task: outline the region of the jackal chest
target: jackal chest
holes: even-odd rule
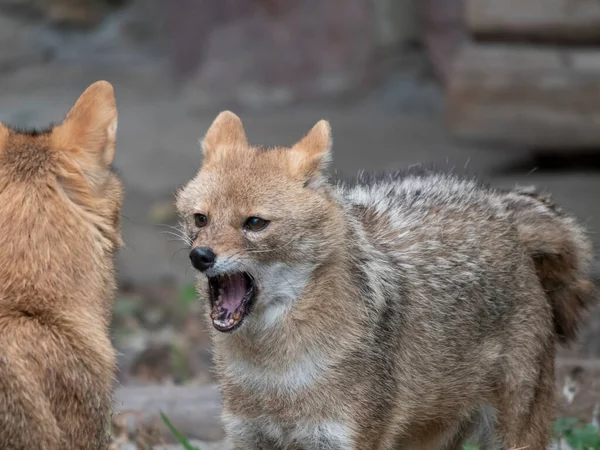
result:
[[[226,432],[235,449],[260,449],[265,448],[287,450],[355,450],[351,433],[351,427],[342,421],[301,419],[293,423],[282,422],[271,416],[267,415],[251,418],[229,415],[225,414],[225,421]]]
[[[329,371],[325,364],[321,365],[318,358],[301,358],[295,363],[284,369],[277,370],[254,365],[242,360],[229,362],[222,378],[222,385],[225,408],[224,419],[228,436],[242,448],[249,449],[269,448],[287,450],[321,449],[352,449],[351,427],[346,410],[348,403],[332,384],[328,376]]]

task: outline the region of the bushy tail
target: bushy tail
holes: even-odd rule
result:
[[[553,309],[555,331],[561,343],[565,344],[575,339],[584,314],[589,306],[597,300],[598,292],[590,274],[590,270],[594,255],[592,245],[584,230],[573,217],[566,214],[547,196],[536,193],[533,188],[519,188],[507,194],[508,206],[518,231],[521,241],[533,259],[540,282],[546,293]]]

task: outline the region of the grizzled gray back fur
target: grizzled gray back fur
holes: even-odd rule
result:
[[[453,175],[421,170],[376,177],[361,176],[355,183],[337,183],[333,198],[342,205],[351,228],[348,251],[354,256],[353,279],[360,298],[367,305],[365,318],[372,332],[346,368],[358,370],[346,373],[346,383],[365,375],[374,385],[373,391],[384,395],[373,395],[370,411],[380,411],[369,418],[375,423],[392,420],[387,413],[401,403],[403,416],[415,417],[425,429],[451,429],[441,448],[459,448],[466,437],[494,417],[498,430],[494,435],[488,428],[488,447],[516,445],[542,450],[547,442],[553,406],[553,363],[556,342],[574,339],[584,308],[596,298],[588,272],[593,254],[591,245],[582,228],[548,198],[528,189],[502,191]],[[407,444],[399,434],[395,449]],[[473,408],[473,401],[481,403],[479,409]]]
[[[532,187],[519,187],[512,190],[493,189],[477,180],[417,166],[407,171],[384,174],[361,174],[354,180],[336,180],[337,199],[353,219],[358,218],[357,234],[365,233],[369,244],[376,248],[392,250],[401,238],[395,231],[401,230],[407,235],[411,229],[426,227],[428,233],[434,231],[425,242],[413,242],[412,250],[427,250],[425,257],[452,239],[452,228],[463,225],[460,219],[470,218],[481,225],[498,221],[507,228],[501,232],[517,240],[511,244],[521,247],[534,264],[538,278],[552,306],[556,335],[564,344],[575,339],[581,316],[590,304],[594,302],[598,293],[591,279],[590,269],[594,255],[593,248],[584,228],[546,194],[539,193]],[[461,252],[441,258],[436,253],[437,269],[429,267],[431,271],[442,272],[453,265],[458,267],[467,262],[470,251],[477,251],[478,240],[476,235],[461,244]],[[475,277],[477,272],[472,263],[467,267],[473,267],[474,273],[462,272],[462,276]],[[392,252],[389,256],[391,264],[395,263]],[[401,245],[401,250],[405,256],[406,245]]]

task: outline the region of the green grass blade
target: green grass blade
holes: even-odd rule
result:
[[[180,433],[166,416],[161,410],[160,414],[162,419],[165,423],[173,435],[179,442],[179,443],[183,445],[186,450],[201,450],[189,444],[188,440]]]

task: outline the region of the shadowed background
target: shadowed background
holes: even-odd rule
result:
[[[222,434],[217,421],[218,395],[213,388],[208,338],[191,283],[194,279],[184,244],[171,234],[177,222],[172,203],[174,192],[195,174],[202,160],[198,141],[219,111],[232,108],[243,120],[251,143],[292,145],[321,118],[331,121],[334,139],[334,169],[350,174],[360,170],[389,170],[423,162],[480,175],[499,187],[534,184],[553,193],[556,199],[588,226],[597,245],[600,221],[600,4],[595,0],[355,0],[161,0],[0,0],[0,121],[17,125],[41,125],[60,121],[81,92],[92,82],[104,78],[115,85],[120,115],[116,166],[126,185],[123,230],[126,247],[119,256],[120,293],[115,305],[114,341],[121,354],[119,408],[143,411],[147,419],[155,419],[158,408],[167,409],[181,428],[192,437],[218,441]],[[558,376],[562,412],[591,418],[600,396],[596,358],[600,355],[600,316],[597,312],[582,335],[581,344],[561,357]]]

